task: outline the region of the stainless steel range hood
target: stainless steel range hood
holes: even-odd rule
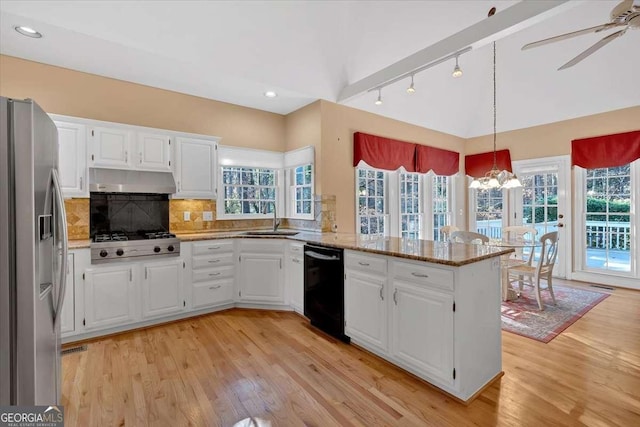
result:
[[[166,172],[143,171],[116,169],[97,168],[89,168],[89,192],[127,193],[142,193],[165,194],[172,194],[176,192],[176,185],[172,172]]]

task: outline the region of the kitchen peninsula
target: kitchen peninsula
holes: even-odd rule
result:
[[[469,402],[491,382],[502,375],[500,305],[500,256],[513,251],[488,246],[394,238],[375,238],[353,234],[301,232],[292,236],[256,236],[237,231],[231,232],[181,234],[182,283],[176,290],[176,304],[150,308],[148,299],[154,300],[152,266],[123,263],[120,268],[131,271],[125,275],[133,284],[138,276],[142,292],[136,291],[130,295],[141,295],[128,315],[117,317],[124,320],[93,327],[78,324],[73,334],[66,334],[66,342],[235,307],[294,310],[303,313],[303,244],[308,243],[345,250],[345,332],[355,344],[418,376],[462,401]],[[93,305],[90,300],[81,307],[86,286],[77,286],[84,281],[84,267],[94,275],[98,270],[115,267],[84,266],[83,243],[72,244],[76,258],[76,314],[81,315]]]

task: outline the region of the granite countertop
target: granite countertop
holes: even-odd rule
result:
[[[390,237],[383,238],[347,233],[320,233],[302,231],[292,236],[250,236],[244,235],[240,232],[225,232],[182,234],[176,235],[183,241],[192,241],[231,238],[281,238],[326,246],[367,252],[452,266],[460,266],[499,256],[513,252],[513,248],[509,248],[481,245],[472,245],[459,243],[439,242],[425,240],[405,239]]]
[[[344,249],[348,249],[408,259],[423,261],[452,266],[460,266],[499,256],[513,252],[513,248],[458,243],[440,242],[412,239],[404,239],[393,237],[380,238],[348,233],[319,233],[302,231],[293,236],[263,235],[247,235],[242,231],[228,231],[224,232],[177,234],[181,241],[187,242],[196,241],[234,238],[269,239],[277,238],[303,242]],[[69,249],[89,248],[90,240],[86,240],[73,240],[69,242]]]
[[[69,249],[76,249],[89,248],[91,240],[89,239],[81,239],[79,240],[70,240],[68,241],[68,245]]]

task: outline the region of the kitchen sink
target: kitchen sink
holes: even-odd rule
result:
[[[254,236],[291,236],[295,235],[299,233],[298,231],[286,230],[279,230],[275,231],[269,230],[259,230],[257,231],[249,231],[242,233],[243,235]]]

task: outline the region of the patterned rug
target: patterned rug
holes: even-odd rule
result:
[[[557,303],[554,307],[549,292],[542,291],[542,298],[545,310],[540,311],[532,288],[525,287],[520,297],[513,301],[502,302],[501,314],[503,330],[547,343],[580,318],[599,303],[609,296],[608,294],[554,285],[554,293]]]

